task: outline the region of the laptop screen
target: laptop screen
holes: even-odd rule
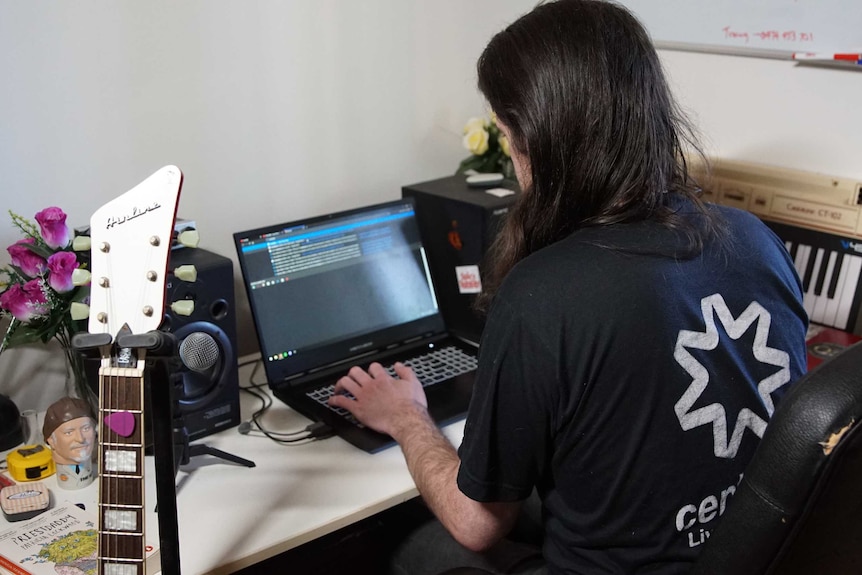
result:
[[[234,239],[268,378],[273,383],[316,369],[386,349],[404,341],[444,331],[416,219],[412,199],[406,198],[397,201],[236,233]]]

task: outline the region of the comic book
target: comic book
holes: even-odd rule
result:
[[[0,524],[0,575],[95,575],[97,571],[98,524],[96,513],[89,510],[85,511],[71,502],[65,501],[33,518],[25,521]],[[147,543],[146,575],[153,575],[161,570],[158,545]]]

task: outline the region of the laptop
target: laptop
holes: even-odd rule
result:
[[[258,338],[267,380],[274,396],[312,420],[327,423],[338,436],[370,454],[394,445],[392,438],[361,425],[348,411],[327,406],[335,382],[356,364],[365,368],[375,360],[388,368],[398,360],[413,367],[425,387],[430,415],[440,426],[465,416],[474,385],[477,345],[448,333],[438,304],[411,197],[395,201],[234,233],[234,240]]]

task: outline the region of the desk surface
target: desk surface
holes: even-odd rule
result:
[[[195,441],[255,462],[257,467],[247,468],[210,455],[196,456],[180,470],[177,479],[177,504],[181,567],[183,575],[231,573],[332,532],[415,497],[417,492],[398,446],[371,455],[361,451],[337,437],[294,446],[281,446],[264,437],[239,434],[236,427]],[[274,431],[292,431],[304,428],[310,421],[277,400],[263,418],[264,426]],[[80,491],[68,491],[57,488],[52,476],[45,481],[58,498],[95,506],[98,495],[96,483]],[[157,533],[158,521],[151,502],[155,502],[154,460],[147,456],[147,530],[150,535]],[[259,405],[259,401],[241,392],[241,416],[245,421]],[[461,441],[464,424],[462,420],[444,428],[444,433],[457,446]],[[245,385],[252,366],[240,370],[241,385]]]

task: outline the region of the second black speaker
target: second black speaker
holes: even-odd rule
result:
[[[240,418],[236,334],[233,264],[230,259],[200,248],[182,248],[173,250],[170,255],[169,272],[166,282],[166,313],[161,329],[173,333],[179,345],[194,332],[210,335],[218,346],[218,359],[211,367],[199,371],[183,366],[179,375],[181,382],[175,391],[175,409],[183,420],[191,441],[239,424]],[[180,280],[174,273],[177,267],[193,264],[198,274],[194,282]],[[184,300],[190,301],[194,307],[188,316],[171,311],[171,305]]]

